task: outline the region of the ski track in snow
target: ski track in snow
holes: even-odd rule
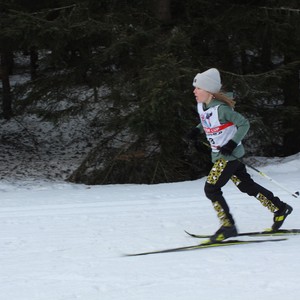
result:
[[[0,300],[73,300],[77,299],[92,300],[141,300],[194,300],[204,299],[237,300],[269,299],[276,300],[296,300],[300,297],[299,270],[300,258],[299,254],[300,236],[289,236],[287,241],[282,242],[247,245],[136,257],[123,257],[124,254],[197,244],[198,240],[189,237],[184,233],[184,229],[205,234],[213,233],[219,225],[211,204],[203,194],[204,178],[195,181],[153,185],[123,185],[89,186],[69,184],[63,182],[39,181],[34,182],[18,181],[13,183],[0,180]],[[261,230],[272,225],[272,215],[255,199],[241,193],[231,183],[223,189],[240,231]],[[278,166],[270,164],[261,170],[290,189],[299,188],[300,176],[300,154],[290,159],[281,162]],[[254,174],[256,180],[294,207],[294,212],[287,218],[284,228],[300,228],[299,217],[300,205],[299,201],[264,179]],[[248,236],[239,239],[253,239]],[[292,172],[288,169],[292,165]]]

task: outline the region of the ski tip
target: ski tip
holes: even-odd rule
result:
[[[121,257],[129,257],[140,256],[148,254],[149,253],[129,253],[121,255]]]

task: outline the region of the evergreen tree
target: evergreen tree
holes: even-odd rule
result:
[[[135,182],[145,182],[149,183],[190,179],[205,174],[209,157],[195,152],[185,139],[185,133],[198,122],[191,82],[196,73],[211,67],[217,67],[221,71],[225,90],[235,92],[239,110],[247,115],[252,125],[246,144],[249,154],[272,155],[284,155],[296,153],[300,149],[290,140],[297,141],[297,119],[299,115],[299,1],[290,1],[287,7],[286,1],[272,0],[247,2],[236,0],[227,1],[189,0],[184,2],[176,0],[134,1],[59,0],[45,1],[9,1],[1,11],[0,50],[4,61],[15,52],[24,51],[31,55],[31,63],[28,67],[33,80],[14,90],[14,97],[5,102],[14,108],[14,113],[34,112],[57,122],[70,115],[78,115],[92,111],[95,116],[91,123],[94,130],[102,133],[98,138],[98,144],[69,179],[77,182],[94,183]],[[7,117],[13,112],[5,107]],[[64,109],[60,108],[62,101],[67,104]]]

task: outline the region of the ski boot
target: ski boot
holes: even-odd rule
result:
[[[272,231],[277,231],[282,225],[288,215],[292,213],[293,209],[292,207],[287,204],[286,203],[283,207],[274,213],[274,217],[273,220],[274,222],[272,226]]]
[[[217,243],[222,241],[228,238],[237,236],[237,229],[235,225],[230,225],[232,226],[222,226],[217,230],[215,234],[211,236],[209,240],[210,240],[211,243]]]

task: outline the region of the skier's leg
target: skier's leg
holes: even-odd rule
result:
[[[234,220],[230,212],[230,210],[224,197],[221,188],[228,182],[236,168],[236,164],[235,161],[228,162],[223,159],[218,159],[214,164],[207,178],[204,189],[206,194],[207,198],[211,200],[214,208],[220,221],[221,225],[220,229],[211,237],[211,242],[220,241],[232,236],[236,236],[237,232]]]
[[[274,196],[274,194],[269,190],[256,183],[247,172],[245,165],[240,162],[238,167],[231,179],[234,183],[239,189],[241,191],[255,197],[260,201],[262,205],[268,208],[274,215],[274,223],[272,226],[272,230],[277,230],[281,227],[286,217],[293,211],[292,207],[285,203],[286,202],[281,201],[279,197]]]

